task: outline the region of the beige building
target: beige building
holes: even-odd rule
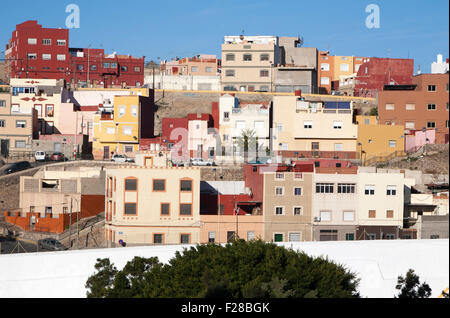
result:
[[[11,79],[11,113],[18,114],[32,114],[33,109],[37,110],[38,126],[38,130],[40,134],[56,134],[60,133],[58,128],[59,126],[62,89],[62,85],[57,80],[51,79]]]
[[[272,105],[273,119],[272,125],[274,138],[273,138],[271,150],[280,155],[287,157],[315,157],[328,158],[351,159],[356,158],[357,140],[357,134],[358,130],[357,125],[353,123],[353,106],[351,102],[312,102],[306,101],[299,96],[274,96]]]
[[[399,231],[403,226],[404,204],[404,193],[405,179],[404,174],[379,170],[376,173],[360,168],[358,172],[358,187],[357,191],[358,197],[358,213],[357,240],[372,239],[397,239],[400,235]]]
[[[236,236],[247,241],[263,238],[263,215],[222,215],[200,215],[201,223],[201,229],[200,242],[201,244],[212,243],[226,243],[236,237]]]
[[[32,145],[33,133],[37,127],[36,111],[26,112],[13,112],[11,106],[11,95],[7,92],[0,92],[0,144],[1,150],[0,154],[5,157],[17,152],[26,151],[31,151]]]
[[[176,75],[206,76],[218,75],[218,61],[216,55],[201,54],[191,58],[183,58],[178,60],[166,61],[162,61],[160,65],[161,73],[167,76]]]
[[[225,36],[224,41],[221,47],[222,53],[222,69],[221,74],[222,90],[239,91],[273,91],[273,67],[281,63],[278,42],[277,36],[242,36]]]
[[[286,169],[279,167],[277,172],[264,172],[263,187],[264,191],[263,206],[263,239],[266,241],[283,242],[296,241],[312,241],[312,205],[313,205],[311,192],[313,180],[313,172],[302,172],[293,168],[292,170]]]
[[[106,192],[105,199],[106,221],[106,238],[109,242],[116,243],[124,242],[128,244],[184,244],[200,242],[200,215],[199,211],[200,191],[200,168],[173,167],[157,166],[156,159],[144,159],[145,166],[124,166],[106,170]]]
[[[356,240],[355,230],[358,223],[358,176],[355,171],[354,173],[348,173],[344,174],[338,173],[333,174],[329,173],[314,173],[314,180],[313,197],[314,237],[314,241],[347,240]]]

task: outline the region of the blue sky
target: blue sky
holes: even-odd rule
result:
[[[436,54],[442,53],[444,58],[449,56],[449,4],[447,0],[420,1],[416,0],[375,1],[349,0],[336,1],[270,0],[199,0],[143,1],[139,0],[125,1],[73,0],[69,1],[53,0],[40,0],[38,4],[27,5],[19,1],[2,1],[0,13],[0,42],[3,49],[16,25],[27,20],[36,20],[45,27],[65,27],[66,15],[65,9],[68,4],[77,4],[80,9],[80,28],[70,30],[70,46],[104,48],[107,53],[115,51],[121,54],[131,54],[137,56],[146,56],[146,60],[152,59],[191,56],[202,53],[219,55],[224,35],[239,35],[243,30],[246,35],[302,36],[306,47],[316,47],[321,50],[330,50],[331,54],[339,55],[371,56],[415,59],[415,71],[420,64],[422,72],[430,72],[430,65],[436,58]],[[369,29],[364,25],[368,15],[365,11],[366,6],[373,3],[380,7],[380,29]]]

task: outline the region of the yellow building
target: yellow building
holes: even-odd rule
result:
[[[405,140],[404,135],[404,125],[385,125],[379,124],[376,116],[356,116],[358,127],[358,156],[366,163],[369,161],[383,161],[388,156],[404,156],[404,144]]]
[[[132,157],[139,149],[139,145],[142,138],[152,138],[154,135],[154,98],[153,91],[149,92],[147,89],[136,91],[136,89],[130,89],[130,95],[114,96],[113,107],[101,107],[101,110],[94,116],[93,153],[95,159],[109,159],[111,153],[124,153]]]

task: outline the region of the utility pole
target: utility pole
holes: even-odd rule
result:
[[[70,213],[69,228],[69,244],[70,248],[72,247],[71,240],[71,233],[72,217],[72,198],[71,196],[70,207]]]
[[[77,218],[77,239],[76,243],[77,245],[77,249],[79,249],[79,216],[80,210],[81,210],[79,205],[80,205],[78,201],[77,200],[78,205]]]
[[[89,56],[89,51],[90,45],[88,45],[88,58],[87,73],[87,78],[88,88],[90,88],[90,84],[89,75],[90,67],[89,63],[90,65]]]

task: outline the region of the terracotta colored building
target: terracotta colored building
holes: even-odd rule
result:
[[[355,87],[354,96],[367,97],[376,97],[377,93],[383,90],[384,85],[407,85],[412,83],[414,67],[414,60],[412,59],[373,58],[363,58],[363,64],[358,68]]]
[[[406,130],[410,133],[415,130],[432,129],[436,129],[436,144],[449,143],[449,74],[421,74],[413,77],[411,85],[391,85],[385,86],[383,91],[379,92],[378,101],[378,108],[379,120],[381,124],[404,125]]]

